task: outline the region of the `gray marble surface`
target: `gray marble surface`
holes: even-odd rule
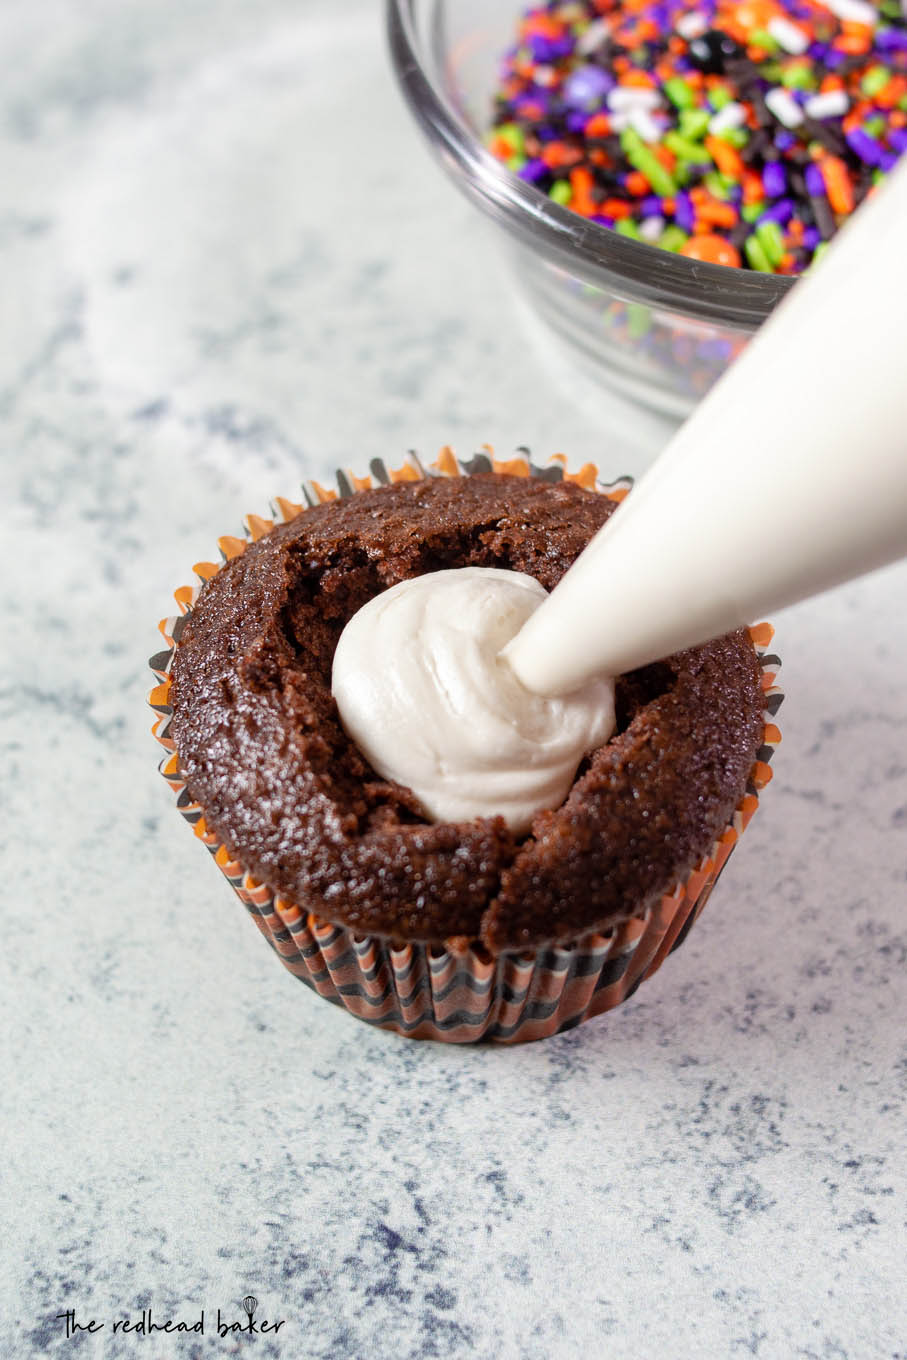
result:
[[[652,432],[617,418],[530,334],[488,230],[427,159],[392,84],[375,4],[321,0],[37,0],[0,7],[4,84],[0,102],[0,417],[4,519],[2,705],[5,776],[0,787],[5,866],[0,1105],[5,1138],[0,1343],[2,1357],[249,1354],[318,1357],[799,1357],[829,1360],[907,1356],[904,1278],[907,893],[907,571],[895,567],[778,618],[787,699],[774,785],[696,932],[656,977],[619,1011],[550,1042],[511,1051],[419,1045],[362,1026],[312,996],[278,965],[168,803],[143,701],[157,626],[188,569],[248,512],[332,467],[452,441],[464,453],[484,440],[633,471]],[[153,1321],[206,1319],[205,1337],[113,1333],[150,1306]],[[218,1338],[215,1317],[240,1321],[247,1293],[280,1332]],[[104,1328],[66,1340],[61,1313]]]

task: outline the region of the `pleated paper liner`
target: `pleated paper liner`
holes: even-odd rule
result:
[[[199,563],[193,568],[199,584],[183,586],[174,593],[180,613],[159,624],[168,647],[149,662],[159,681],[148,698],[157,715],[152,731],[167,753],[160,767],[183,817],[189,822],[284,965],[316,993],[367,1022],[411,1037],[460,1043],[487,1040],[509,1043],[539,1039],[567,1030],[627,999],[685,939],[758,804],[759,791],[771,778],[769,762],[781,736],[773,720],[783,696],[775,683],[780,660],[766,651],[774,630],[766,623],[750,630],[761,665],[765,698],[765,733],[744,794],[732,820],[694,870],[655,903],[605,933],[591,933],[574,942],[533,952],[493,957],[477,942],[450,941],[437,945],[408,944],[397,947],[383,938],[358,935],[342,926],[323,921],[299,904],[279,897],[255,879],[207,827],[202,808],[193,802],[181,778],[170,729],[169,678],[174,650],[204,582],[277,523],[287,522],[312,505],[347,497],[372,486],[436,476],[457,476],[492,471],[556,481],[567,479],[619,501],[627,494],[630,478],[604,484],[591,463],[571,474],[560,456],[543,468],[532,463],[526,449],[500,461],[489,448],[462,462],[446,447],[429,467],[413,453],[395,470],[374,459],[365,478],[339,470],[336,490],[309,481],[303,485],[304,503],[276,499],[271,518],[247,516],[244,536],[219,539],[221,563]]]

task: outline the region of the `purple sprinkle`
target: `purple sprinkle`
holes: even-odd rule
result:
[[[687,233],[693,231],[695,224],[695,210],[689,194],[680,191],[675,198],[675,224]]]
[[[569,131],[575,133],[580,133],[584,132],[587,121],[587,115],[580,111],[572,108],[566,115],[566,126]]]
[[[900,156],[885,152],[882,156],[880,167],[885,173],[889,173],[898,162]]]
[[[767,161],[764,166],[762,176],[763,185],[767,198],[779,198],[786,190],[786,177],[783,167],[779,161]]]
[[[907,49],[907,31],[891,28],[879,28],[874,35],[874,43],[879,50]]]
[[[818,228],[811,226],[804,229],[803,238],[803,245],[810,251],[814,250],[821,242],[823,238],[821,233]]]
[[[518,172],[519,177],[532,183],[534,183],[541,179],[549,170],[545,163],[540,159],[530,159],[526,163]]]
[[[614,87],[614,80],[608,73],[598,67],[589,65],[576,68],[568,77],[563,87],[562,96],[566,104],[572,108],[589,110],[600,105],[604,97]]]
[[[781,199],[768,209],[759,220],[771,220],[783,225],[787,223],[793,215],[794,211],[794,203],[789,199]]]
[[[611,229],[615,227],[617,220],[609,216],[598,214],[593,214],[590,219],[592,221]]]
[[[820,170],[814,162],[806,167],[805,176],[805,181],[808,194],[812,197],[824,197],[826,193],[825,182]]]
[[[894,150],[900,153],[907,151],[907,129],[891,129],[888,133],[888,139]]]
[[[730,356],[731,346],[728,341],[716,338],[701,341],[700,354],[704,360],[726,361]]]
[[[533,60],[536,64],[547,64],[557,60],[558,56],[556,43],[538,34],[534,34],[527,38]]]
[[[774,144],[778,151],[784,152],[792,148],[795,144],[797,139],[788,130],[780,130],[775,133],[774,140]]]
[[[885,153],[877,141],[860,128],[853,128],[845,134],[845,141],[864,163],[875,166],[881,165]]]
[[[639,215],[643,218],[653,216],[660,216],[663,211],[663,206],[661,198],[656,196],[647,196],[640,200],[639,207]]]
[[[823,59],[827,69],[833,71],[841,67],[849,59],[846,54],[830,47],[826,52]]]

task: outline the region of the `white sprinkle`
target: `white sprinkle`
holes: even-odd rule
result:
[[[782,16],[776,16],[768,22],[768,33],[788,52],[795,55],[802,54],[808,47],[810,43],[810,38],[803,29]]]
[[[645,241],[654,242],[658,240],[665,226],[665,219],[660,216],[652,216],[645,219],[640,225],[639,229],[640,235]]]
[[[653,110],[660,105],[661,99],[658,91],[650,87],[624,86],[617,86],[607,95],[607,102],[609,109],[619,112],[630,112],[636,110]]]
[[[703,34],[709,27],[708,21],[702,13],[694,11],[678,17],[675,26],[677,33],[683,38],[689,41]]]
[[[556,73],[553,67],[544,65],[540,65],[535,67],[532,73],[532,79],[535,83],[544,87],[552,85],[556,78]]]
[[[588,26],[577,41],[575,51],[582,56],[591,55],[610,35],[612,26],[604,19],[599,19]]]
[[[788,91],[780,87],[775,87],[764,96],[764,102],[776,119],[789,129],[796,127],[803,122],[804,114],[800,107]]]
[[[846,92],[842,90],[831,90],[824,93],[816,94],[807,99],[804,107],[806,115],[814,119],[822,119],[845,115],[850,106],[850,101]]]
[[[650,144],[658,143],[662,134],[662,128],[647,109],[631,109],[628,113],[629,123],[644,141]]]
[[[860,24],[868,27],[875,28],[879,19],[879,15],[875,8],[864,0],[823,0],[824,5],[841,20]]]
[[[710,120],[708,127],[711,134],[718,135],[727,130],[741,126],[746,122],[747,114],[745,108],[740,104],[732,101],[719,110]]]

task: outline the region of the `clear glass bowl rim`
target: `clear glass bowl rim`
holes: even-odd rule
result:
[[[438,85],[431,80],[424,57],[424,34],[417,19],[422,0],[386,0],[387,33],[395,74],[412,113],[444,166],[461,190],[513,236],[545,260],[592,285],[624,298],[746,331],[755,331],[796,281],[796,279],[696,261],[622,236],[561,206],[512,173],[483,147]]]

